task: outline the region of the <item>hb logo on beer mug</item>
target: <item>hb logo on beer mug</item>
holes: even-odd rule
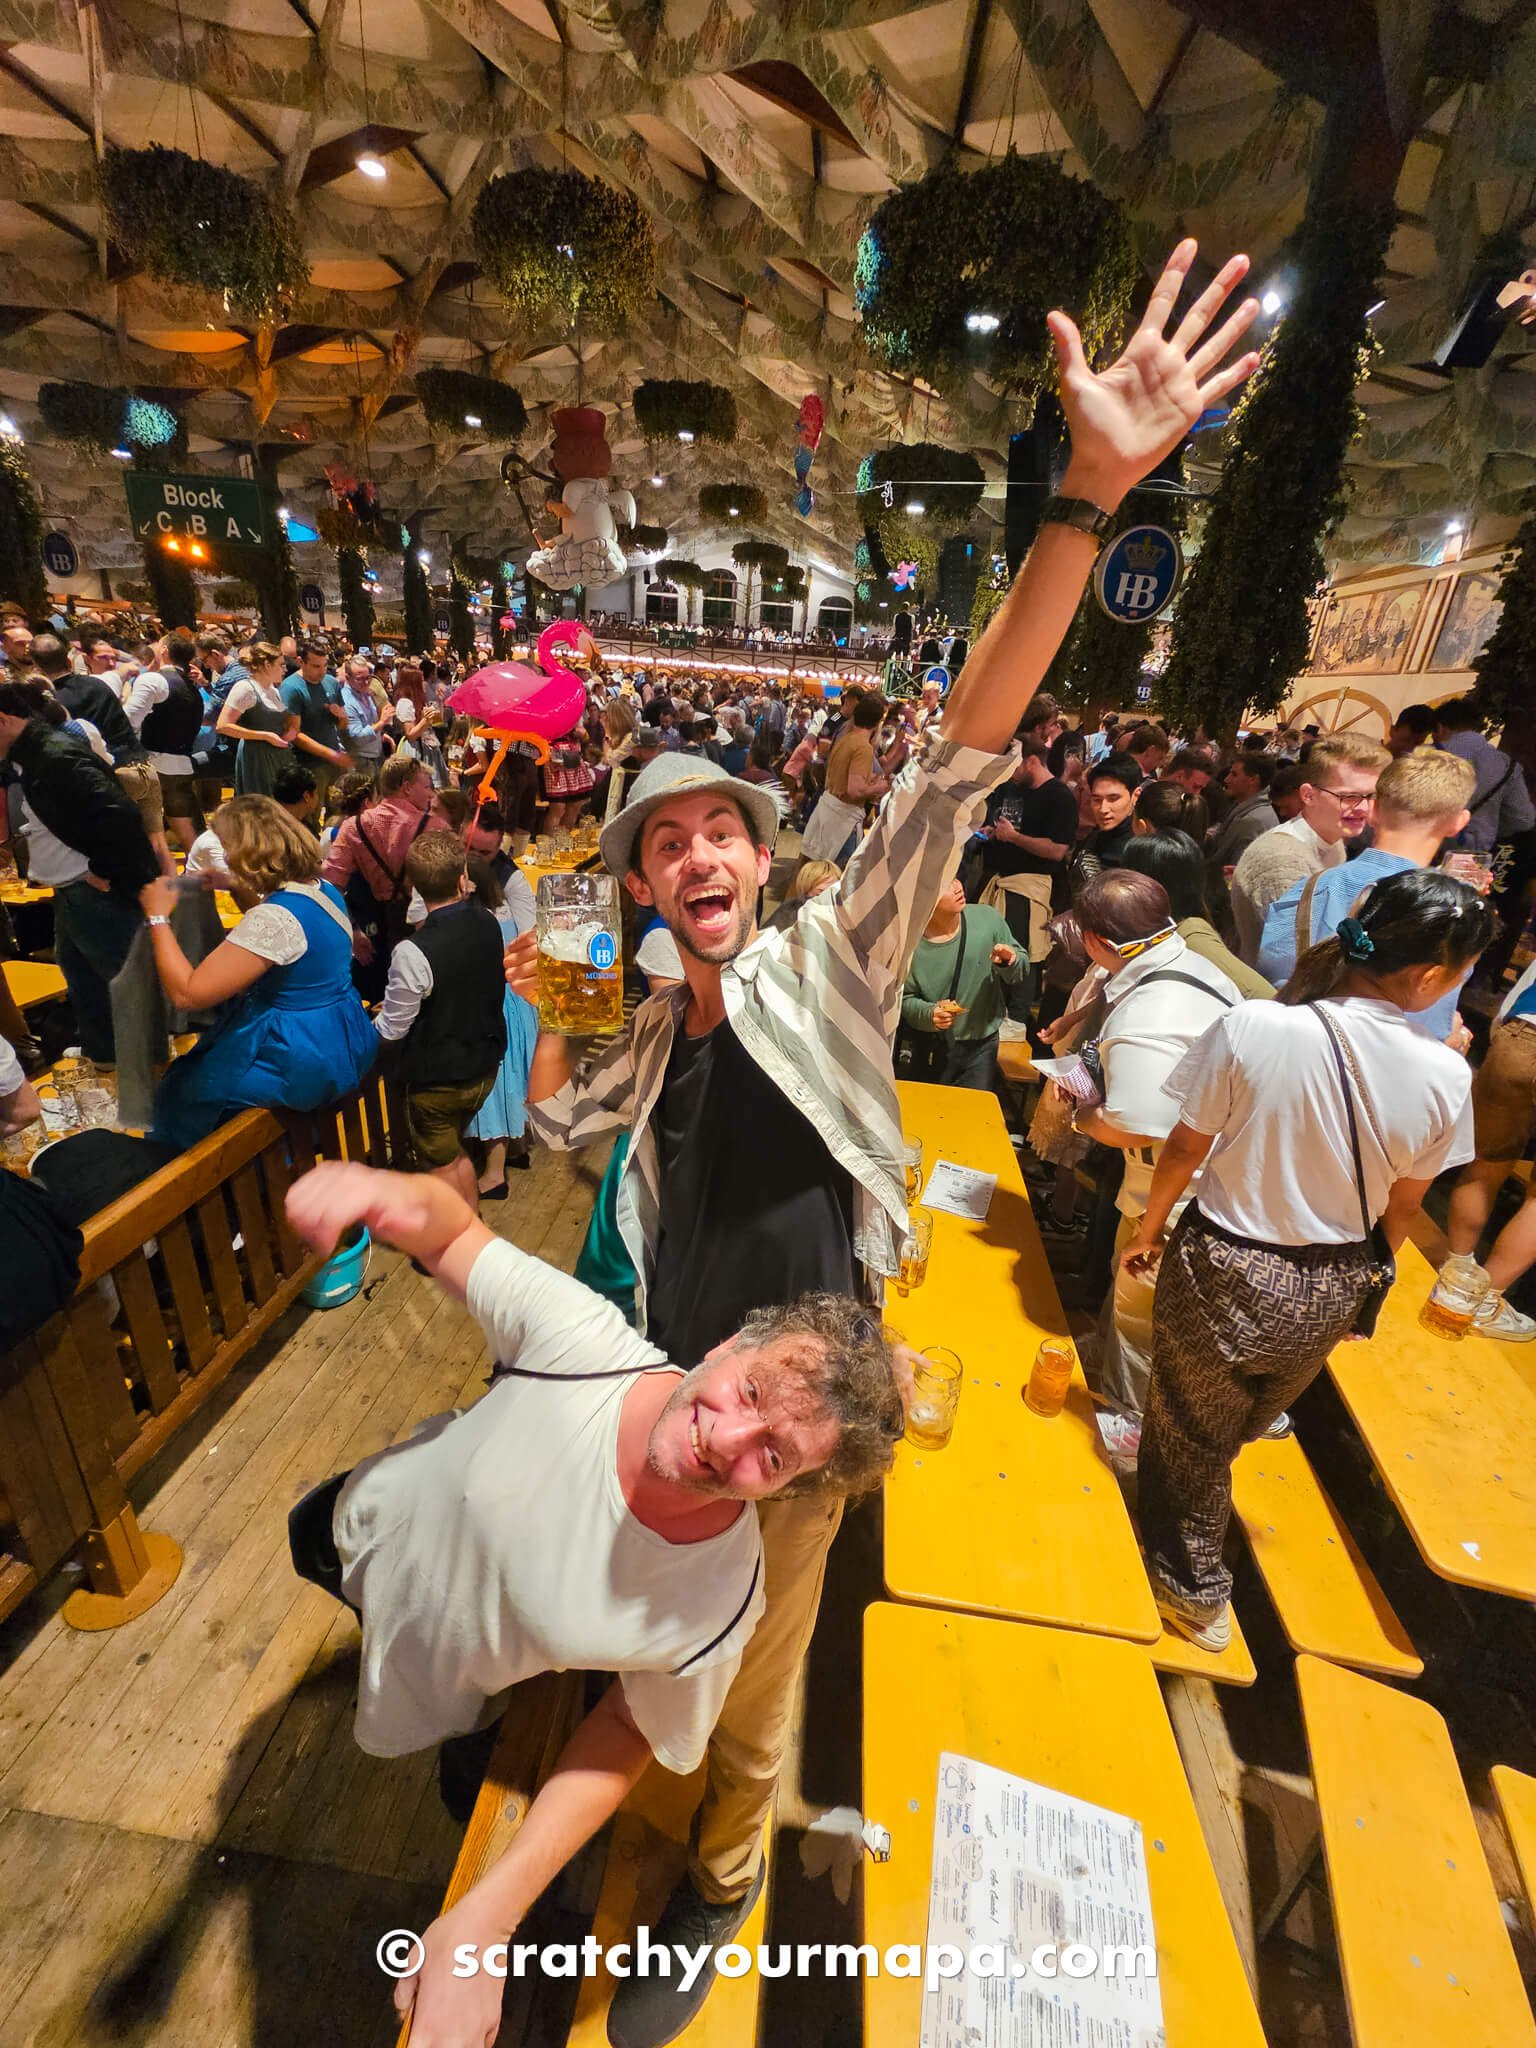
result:
[[[622,989],[619,884],[611,874],[578,873],[545,875],[538,882],[536,899],[540,1030],[573,1036],[611,1034],[622,1026]]]

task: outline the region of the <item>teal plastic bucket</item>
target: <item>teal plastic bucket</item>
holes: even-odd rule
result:
[[[317,1308],[334,1308],[352,1299],[363,1286],[371,1256],[371,1237],[366,1227],[358,1224],[348,1233],[337,1250],[302,1290],[302,1299],[307,1305]]]

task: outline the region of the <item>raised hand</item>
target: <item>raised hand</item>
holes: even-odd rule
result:
[[[1062,402],[1071,434],[1071,454],[1064,492],[1087,497],[1109,510],[1177,446],[1203,411],[1229,393],[1258,367],[1259,354],[1251,350],[1228,360],[1259,311],[1258,299],[1246,298],[1207,339],[1207,330],[1250,267],[1246,255],[1233,256],[1169,334],[1165,333],[1199,245],[1192,238],[1178,244],[1152,292],[1144,318],[1119,359],[1097,375],[1088,367],[1076,323],[1059,310],[1047,316],[1057,359]]]

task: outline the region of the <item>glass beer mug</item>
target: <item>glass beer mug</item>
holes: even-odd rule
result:
[[[536,902],[540,1029],[566,1035],[611,1034],[622,1027],[621,935],[618,879],[602,872],[543,875],[538,882]]]

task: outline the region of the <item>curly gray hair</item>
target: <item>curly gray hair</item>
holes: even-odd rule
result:
[[[799,1475],[773,1497],[781,1499],[820,1495],[854,1497],[879,1489],[892,1466],[895,1445],[905,1430],[905,1414],[894,1363],[894,1346],[874,1309],[847,1296],[808,1292],[785,1305],[756,1309],[743,1321],[738,1342],[754,1351],[776,1346],[780,1368],[796,1376],[839,1428],[838,1444],[824,1465]]]

